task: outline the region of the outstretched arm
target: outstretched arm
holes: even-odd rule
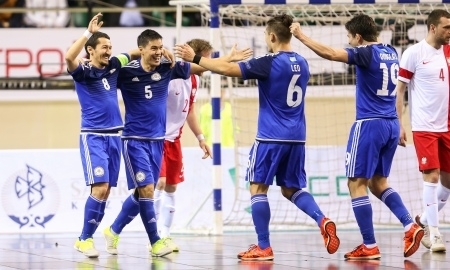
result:
[[[249,48],[241,50],[236,50],[236,44],[233,48],[229,55],[219,58],[212,59],[200,56],[195,54],[193,50],[190,46],[186,44],[180,45],[175,45],[175,55],[179,57],[188,62],[192,62],[198,65],[191,65],[191,73],[195,74],[198,72],[204,72],[206,68],[206,70],[210,70],[216,73],[227,76],[236,77],[242,77],[241,71],[239,65],[236,63],[230,63],[230,61],[239,61],[247,58],[252,55],[253,52]]]
[[[323,58],[334,61],[345,62],[343,63],[348,63],[348,54],[346,50],[339,48],[333,48],[318,42],[305,35],[302,30],[299,23],[293,23],[290,27],[290,31],[293,35],[295,37],[299,40],[306,46],[316,53],[318,55]]]
[[[73,71],[78,67],[79,63],[79,59],[77,59],[78,56],[84,47],[85,44],[91,35],[99,30],[103,23],[104,22],[98,22],[99,18],[103,14],[99,13],[93,17],[90,22],[88,26],[88,28],[82,36],[77,40],[72,45],[68,50],[66,53],[65,57],[66,65],[67,63],[67,68],[69,72]]]
[[[199,141],[199,145],[202,150],[203,150],[204,154],[205,155],[201,158],[203,159],[207,158],[209,155],[212,159],[212,152],[206,141],[201,129],[194,106],[195,103],[191,103],[191,107],[187,117],[187,122],[189,127]]]

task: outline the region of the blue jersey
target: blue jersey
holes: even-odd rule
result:
[[[171,79],[183,78],[184,80],[190,78],[190,64],[186,62],[177,62],[173,68],[169,68],[171,64],[166,61],[161,63],[155,70],[148,72],[143,69],[140,62],[141,58],[129,63],[120,70],[118,85],[121,91],[125,106],[125,124],[122,136],[124,138],[163,140],[165,135],[166,127],[166,117],[168,90],[168,86]]]
[[[109,62],[108,66],[102,69],[99,69],[87,63],[79,65],[75,70],[70,73],[75,82],[75,87],[81,107],[81,127],[82,131],[117,131],[123,129],[123,122],[121,117],[118,103],[117,88],[117,79],[122,63],[126,64],[129,60],[129,55],[119,55],[120,59],[117,57],[112,57]],[[127,60],[123,61],[125,56]]]
[[[396,50],[389,45],[383,44],[376,44],[372,45],[368,45],[351,48],[346,49],[348,53],[348,63],[356,66],[356,120],[375,118],[397,118],[396,108],[395,106],[396,98],[394,90],[396,85],[399,68],[398,56]]]
[[[306,138],[306,128],[304,108],[304,99],[307,85],[310,76],[308,64],[305,58],[294,52],[279,52],[260,57],[254,58],[246,62],[239,63],[243,79],[257,79],[259,92],[259,108],[258,127],[256,139],[263,141],[305,142]]]

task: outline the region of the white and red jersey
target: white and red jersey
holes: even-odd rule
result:
[[[169,141],[173,141],[181,137],[182,129],[186,121],[188,115],[191,108],[192,103],[196,101],[196,96],[199,80],[199,76],[195,75],[191,75],[187,80],[179,79],[175,79],[170,81],[168,89],[167,111],[166,122],[166,132],[165,139]]]
[[[449,94],[450,90],[449,79],[450,55],[450,45],[443,45],[440,49],[436,49],[430,45],[424,40],[406,49],[401,58],[398,80],[408,83],[409,99],[412,131],[445,132],[449,130]]]

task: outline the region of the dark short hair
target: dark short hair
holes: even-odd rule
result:
[[[267,31],[269,32],[273,32],[277,37],[280,42],[285,43],[289,43],[291,39],[292,35],[290,31],[290,27],[293,22],[293,18],[291,15],[283,14],[282,15],[278,15],[271,18],[267,23]]]
[[[151,41],[159,39],[162,39],[162,36],[157,32],[153,30],[149,29],[145,30],[138,36],[137,41],[138,46],[140,46],[144,47]]]
[[[378,37],[379,31],[378,33],[378,28],[375,22],[370,16],[363,14],[359,14],[354,16],[351,20],[346,23],[345,26],[346,30],[352,35],[354,36],[357,34],[361,35],[362,39],[369,42],[376,42]]]
[[[87,54],[89,57],[89,53],[87,49],[89,46],[95,49],[96,47],[99,43],[99,39],[101,38],[105,38],[109,40],[110,40],[110,38],[106,33],[100,32],[96,32],[92,34],[92,35],[85,44],[84,47]]]
[[[439,9],[435,9],[428,15],[427,22],[427,28],[428,32],[430,30],[430,26],[433,25],[437,26],[440,22],[441,17],[450,18],[450,13],[445,10]]]

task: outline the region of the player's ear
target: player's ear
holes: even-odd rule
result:
[[[275,34],[272,32],[268,35],[270,35],[270,40],[272,43],[276,42],[277,38]]]

